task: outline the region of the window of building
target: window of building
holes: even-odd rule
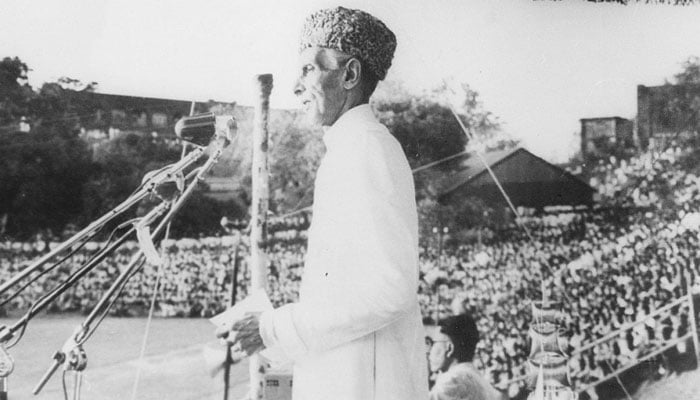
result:
[[[163,127],[167,125],[167,115],[163,113],[154,113],[152,116],[152,125],[156,127]]]
[[[147,115],[146,113],[141,111],[136,113],[137,116],[135,121],[135,125],[139,127],[146,127],[147,123]]]
[[[111,110],[111,124],[114,125],[123,125],[126,121],[126,113],[122,110],[115,109]]]

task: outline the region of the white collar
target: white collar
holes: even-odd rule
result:
[[[327,128],[323,136],[324,142],[327,148],[338,142],[342,137],[346,135],[345,131],[351,127],[355,127],[363,122],[376,122],[376,118],[369,104],[361,104],[348,110],[340,116],[333,125]]]

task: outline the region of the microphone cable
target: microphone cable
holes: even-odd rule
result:
[[[162,274],[164,269],[162,264],[157,267],[156,276],[147,319],[143,339],[141,345],[137,366],[136,376],[133,385],[130,399],[132,400],[136,399],[137,393],[142,371],[143,360],[144,360],[149,335],[159,288]],[[166,229],[163,239],[161,241],[161,260],[165,251],[162,245],[163,241],[169,239],[171,224],[172,220],[167,223],[165,230]],[[180,159],[184,159],[186,155],[188,146],[188,142],[181,140],[182,148]],[[192,100],[190,110],[190,116],[194,115],[196,106],[196,102]],[[186,181],[194,171],[187,175]],[[234,139],[235,141],[239,135],[236,135]],[[195,168],[195,170],[199,170],[199,168]]]
[[[123,226],[119,226],[113,229],[105,243],[100,250],[87,260],[86,264],[72,273],[55,287],[34,301],[28,310],[19,321],[21,328],[14,341],[7,345],[8,349],[14,346],[20,341],[23,336],[30,319],[36,311],[38,305],[54,294],[63,292],[69,288],[73,281],[88,272],[87,265],[93,260],[102,255],[107,247],[113,241],[115,233]],[[92,238],[97,234],[93,233],[88,239],[82,242],[78,247],[71,251],[60,260],[36,276],[31,279],[31,281],[26,283],[8,299],[4,301],[1,305],[3,305],[8,301],[15,297],[28,286],[49,271],[55,268],[77,252]]]
[[[0,307],[5,306],[9,302],[15,298],[30,285],[44,275],[58,266],[62,263],[67,259],[75,254],[92,238],[97,234],[95,232],[94,234],[81,243],[76,248],[72,250],[59,260],[43,270],[38,274],[33,277],[5,299],[0,302]]]

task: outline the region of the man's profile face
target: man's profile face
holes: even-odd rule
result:
[[[452,343],[448,336],[440,332],[438,332],[432,335],[432,344],[428,356],[429,365],[431,372],[445,371],[449,367],[451,360],[451,355]]]
[[[309,122],[315,125],[330,126],[341,116],[348,95],[342,85],[344,77],[344,65],[349,57],[338,51],[319,47],[310,47],[305,49],[300,53],[299,64],[299,77],[294,88],[294,92],[302,103],[302,107]]]

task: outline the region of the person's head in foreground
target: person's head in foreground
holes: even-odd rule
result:
[[[293,91],[299,99],[310,122],[317,125],[330,126],[344,113],[355,106],[368,103],[370,97],[379,81],[384,79],[391,64],[396,46],[396,37],[380,20],[363,11],[338,7],[315,12],[305,20],[300,42],[299,75]]]
[[[431,372],[445,372],[452,366],[458,364],[472,361],[479,338],[477,327],[475,322],[468,314],[463,314],[444,319],[439,324],[440,328],[439,332],[432,336],[433,343],[429,353],[429,361]]]

